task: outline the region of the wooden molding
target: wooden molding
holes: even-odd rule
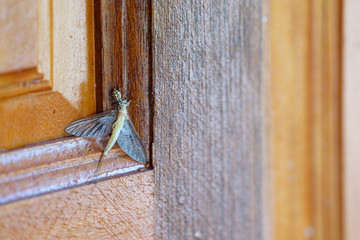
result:
[[[8,15],[0,20],[0,29],[2,29],[2,37],[0,43],[0,53],[1,57],[0,66],[0,99],[8,98],[22,95],[38,91],[50,90],[52,85],[50,81],[50,68],[45,66],[50,66],[50,60],[51,46],[49,43],[51,40],[51,17],[50,12],[52,11],[50,1],[38,0],[33,0],[22,3],[18,2],[14,2],[6,0],[3,4],[4,10]]]
[[[37,69],[30,69],[26,70],[18,71],[0,75],[0,100],[21,95],[28,93],[39,91],[50,90],[51,86],[49,81],[45,79],[43,74],[38,72]]]
[[[32,10],[37,17],[30,23],[38,30],[37,34],[29,35],[29,41],[35,43],[38,54],[35,67],[25,70],[19,66],[18,70],[0,76],[0,130],[2,134],[0,141],[0,148],[8,150],[45,140],[61,137],[65,135],[64,128],[70,122],[83,116],[95,113],[95,98],[93,64],[93,33],[88,29],[93,29],[93,16],[84,14],[88,9],[92,9],[92,0],[86,0],[78,2],[72,2],[73,5],[59,6],[57,1],[38,0],[32,2]],[[27,9],[23,9],[20,1],[16,5],[26,13]],[[9,1],[5,7],[11,8],[13,3]],[[21,11],[17,17],[21,19]],[[11,54],[11,48],[6,50]],[[6,24],[0,26],[7,28]],[[16,35],[16,31],[12,34]]]
[[[107,138],[100,141],[90,139],[69,137],[63,139],[55,140],[45,143],[41,143],[12,151],[8,151],[0,154],[0,205],[14,201],[32,197],[52,192],[76,187],[90,183],[115,177],[126,175],[140,171],[144,166],[135,162],[129,157],[118,147],[114,148],[106,157],[101,171],[98,175],[94,175],[95,170],[106,143]]]
[[[117,145],[109,154],[104,162],[103,171],[94,178],[94,171],[106,144],[106,138],[100,141],[81,138],[63,138],[47,140],[65,135],[64,129],[67,123],[93,113],[95,108],[94,60],[101,75],[96,74],[98,86],[104,93],[97,97],[97,101],[105,104],[104,110],[110,108],[109,89],[120,86],[124,94],[134,101],[129,109],[131,118],[147,148],[150,149],[152,127],[150,102],[152,101],[151,86],[150,61],[150,39],[149,2],[138,1],[101,1],[83,0],[80,5],[76,0],[72,2],[74,11],[84,15],[78,18],[70,11],[59,2],[54,1],[38,0],[38,23],[44,26],[38,34],[40,42],[38,68],[18,73],[25,76],[23,82],[33,79],[46,82],[46,90],[30,94],[10,95],[0,102],[0,119],[3,136],[0,140],[0,146],[4,149],[0,154],[0,204],[3,204],[52,192],[79,186],[93,182],[137,172],[144,167],[130,159]],[[78,27],[88,32],[85,33],[76,28],[69,19],[79,23]],[[114,18],[108,19],[109,14],[113,16],[117,15],[116,21],[123,23],[113,25]],[[100,27],[100,40],[97,34],[94,41],[94,31]],[[74,56],[79,56],[80,61],[73,62],[66,59],[75,59]],[[112,51],[112,47],[120,47],[121,52]],[[6,77],[13,81],[15,74]],[[5,80],[0,83],[0,92],[2,82],[6,89]],[[124,36],[119,40],[119,33]],[[121,2],[122,8],[117,7]],[[117,63],[121,60],[122,64]]]

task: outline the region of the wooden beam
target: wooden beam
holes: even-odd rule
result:
[[[155,94],[154,142],[153,155],[155,170],[156,236],[160,239],[262,239],[262,177],[261,146],[262,142],[261,89],[261,1],[239,1],[226,2],[206,1],[154,1],[152,6],[153,14],[153,74]]]

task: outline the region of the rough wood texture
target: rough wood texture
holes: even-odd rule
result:
[[[343,45],[343,78],[344,82],[343,95],[343,125],[344,155],[344,173],[343,177],[344,199],[344,235],[346,240],[355,240],[360,239],[360,204],[359,206],[360,198],[360,146],[360,110],[359,106],[360,100],[360,80],[359,82],[360,70],[359,66],[360,58],[360,26],[359,22],[360,2],[355,0],[344,0]]]
[[[341,157],[340,72],[340,18],[341,14],[340,1],[270,1],[268,15],[263,18],[269,22],[263,25],[267,28],[268,38],[263,38],[267,45],[266,51],[270,52],[264,56],[269,56],[265,66],[270,74],[264,71],[265,96],[266,141],[264,154],[265,166],[266,198],[269,217],[266,219],[267,239],[341,239],[342,232],[341,201]]]
[[[153,155],[155,169],[156,237],[161,239],[262,239],[262,199],[261,126],[262,122],[261,115],[261,1],[238,1],[229,2],[207,1],[154,1],[152,6],[153,14],[153,74],[155,94],[154,142]]]
[[[0,153],[0,205],[21,199],[28,198],[52,192],[80,186],[91,182],[103,180],[110,177],[114,177],[136,172],[141,169],[144,169],[144,166],[132,160],[118,147],[114,147],[106,157],[101,171],[95,177],[94,173],[103,150],[106,144],[106,139],[100,142],[99,141],[82,138],[66,138],[66,139],[44,143],[22,149]]]
[[[150,51],[150,1],[138,0],[104,0],[95,2],[95,8],[98,12],[95,13],[96,26],[97,25],[102,27],[96,27],[97,31],[95,36],[97,40],[96,45],[97,61],[96,65],[97,83],[101,89],[96,92],[103,98],[98,98],[97,107],[97,111],[101,111],[111,109],[111,94],[112,88],[120,88],[123,95],[124,95],[133,101],[129,108],[129,114],[146,148],[149,149],[149,145],[151,141],[151,115],[150,104],[152,96],[151,92]]]
[[[74,189],[46,195],[36,198],[21,201],[0,207],[0,239],[16,240],[21,239],[140,239],[154,239],[153,203],[153,172],[147,172],[145,173],[128,176]]]

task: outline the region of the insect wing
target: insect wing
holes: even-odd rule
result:
[[[137,133],[129,117],[127,115],[125,118],[123,127],[117,140],[118,143],[122,150],[132,158],[136,161],[144,164],[147,163],[147,159],[144,146],[143,145],[138,134]]]
[[[115,121],[118,113],[114,110],[111,111],[104,112],[97,114],[93,115],[89,117],[83,118],[73,122],[66,126],[65,131],[72,135],[84,137],[97,137],[108,136],[111,132],[112,126]]]

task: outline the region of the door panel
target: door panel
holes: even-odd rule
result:
[[[64,128],[71,121],[112,107],[109,92],[114,88],[120,88],[123,94],[134,101],[129,108],[130,115],[147,148],[151,149],[151,133],[152,129],[150,104],[152,100],[150,67],[149,2],[139,1],[110,1],[75,0],[57,1],[37,0],[31,8],[27,1],[18,1],[15,16],[35,28],[35,34],[27,34],[28,40],[36,49],[35,57],[28,52],[29,58],[35,60],[33,66],[24,63],[17,65],[9,64],[11,72],[0,72],[0,130],[3,134],[0,141],[0,211],[4,216],[4,221],[0,223],[0,238],[17,239],[26,236],[31,239],[48,238],[79,238],[106,239],[119,237],[141,239],[152,239],[154,234],[153,201],[153,173],[146,170],[144,166],[132,160],[116,144],[106,157],[101,172],[95,176],[95,170],[108,138],[94,139],[67,137]],[[7,11],[0,11],[6,15],[0,17],[0,26],[8,27]],[[0,55],[10,58],[12,49],[0,48]],[[31,20],[22,18],[28,11],[33,11]],[[5,8],[11,8],[14,1],[4,1]],[[112,47],[118,47],[119,51],[113,54]],[[119,23],[112,28],[114,22]],[[95,35],[94,29],[99,30]],[[110,21],[108,16],[113,16]]]
[[[4,133],[0,141],[0,149],[10,149],[45,140],[65,136],[64,128],[70,121],[95,112],[95,106],[93,38],[93,25],[92,14],[88,14],[88,9],[92,9],[91,1],[83,1],[76,3],[72,1],[65,1],[63,5],[56,1],[25,1],[26,5],[21,1],[5,1],[0,26],[8,34],[1,37],[6,45],[0,49],[0,55],[7,60],[1,64],[0,87],[0,123],[0,132]],[[17,59],[25,59],[16,64]],[[15,18],[10,22],[9,17]],[[26,42],[24,47],[22,41]],[[16,39],[23,39],[17,42]],[[19,48],[22,55],[19,55]]]
[[[37,64],[37,23],[36,25],[37,17],[37,13],[36,0],[23,1],[21,0],[1,0],[0,21],[0,27],[1,31],[0,44],[0,74],[17,71],[20,69],[28,69],[35,68]]]

